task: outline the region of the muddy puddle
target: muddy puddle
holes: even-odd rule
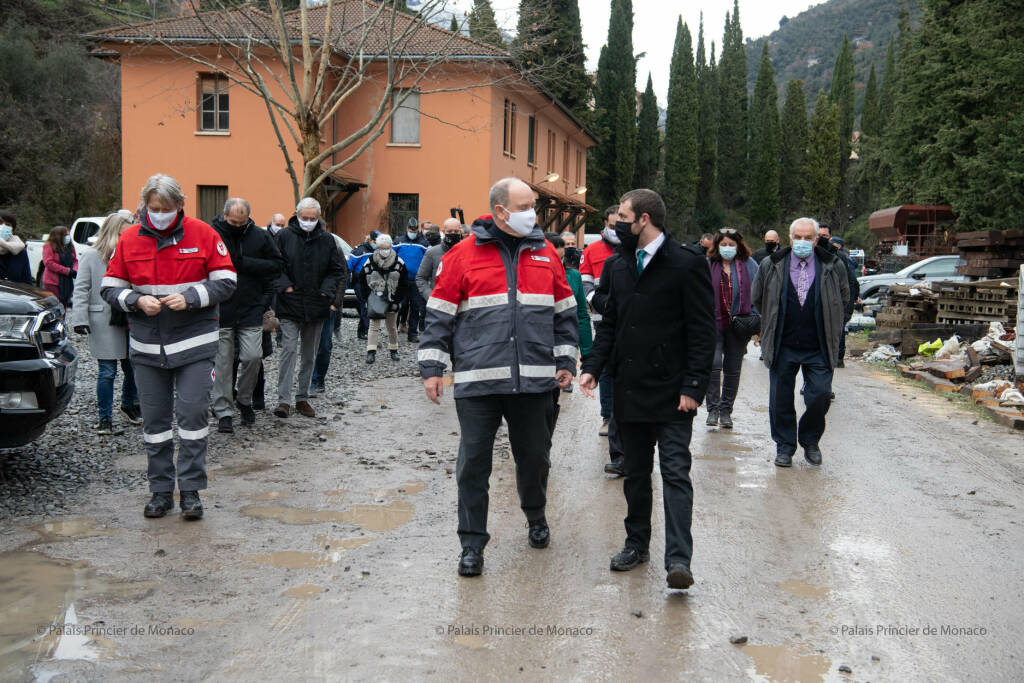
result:
[[[208,471],[209,478],[214,479],[220,476],[237,476],[263,472],[275,467],[280,466],[280,462],[260,460],[254,460],[252,461],[244,461],[214,469]]]
[[[97,572],[86,563],[52,558],[41,553],[29,551],[13,551],[0,554],[0,680],[21,679],[30,665],[63,660],[82,660],[91,661],[116,656],[116,643],[103,635],[101,618],[103,601],[141,600],[156,587],[150,582],[126,582]],[[83,618],[79,613],[83,601],[89,604],[89,618]]]
[[[273,520],[294,525],[308,525],[325,523],[353,524],[369,531],[380,532],[392,530],[411,521],[414,511],[413,503],[403,501],[396,501],[385,505],[363,504],[356,504],[345,510],[312,510],[279,506],[269,506],[249,505],[241,509],[242,514],[255,518]]]
[[[428,485],[421,481],[413,481],[398,487],[382,490],[378,495],[382,497],[410,496],[418,494],[426,490]]]
[[[811,683],[824,680],[830,669],[831,662],[823,656],[799,651],[791,645],[751,645],[747,644],[740,649],[753,660],[753,666],[747,669],[747,673],[752,680],[760,682],[787,683]]]
[[[306,599],[310,599],[323,592],[326,590],[322,587],[310,584],[304,584],[282,591],[283,596],[291,597],[302,600]]]
[[[250,500],[261,502],[266,502],[271,501],[288,499],[293,497],[294,493],[285,491],[267,491],[251,496]]]
[[[820,599],[827,598],[830,592],[829,588],[816,585],[793,579],[778,584],[781,589],[797,597]]]
[[[48,522],[29,527],[40,535],[39,543],[46,543],[100,536],[115,535],[123,532],[109,528],[94,519],[82,518]]]

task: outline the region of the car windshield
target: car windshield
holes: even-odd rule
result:
[[[919,261],[912,264],[897,272],[895,276],[902,277],[908,276],[913,272],[923,267],[930,270],[950,259],[935,259],[934,261],[930,261],[922,267],[923,261]]]

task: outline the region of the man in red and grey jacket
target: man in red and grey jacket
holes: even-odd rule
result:
[[[528,541],[533,548],[545,548],[551,539],[545,513],[551,435],[549,427],[553,411],[551,391],[568,386],[577,369],[578,335],[575,300],[556,252],[536,224],[533,190],[518,178],[504,178],[489,190],[493,214],[474,221],[471,236],[450,248],[440,261],[434,289],[426,307],[426,328],[420,342],[418,360],[428,399],[439,404],[445,367],[452,362],[455,400],[461,431],[457,468],[459,536],[463,550],[457,573],[474,577],[483,571],[483,550],[490,537],[486,530],[489,476],[491,472],[494,436],[504,416],[516,465],[518,495],[529,525]]]
[[[206,222],[183,215],[184,195],[176,180],[160,173],[151,177],[141,192],[140,225],[126,229],[121,235],[102,282],[101,295],[112,307],[126,312],[129,320],[129,348],[139,392],[143,421],[143,437],[148,457],[149,484],[153,497],[144,510],[145,517],[161,517],[174,508],[175,469],[172,425],[176,407],[180,447],[176,473],[183,519],[201,519],[203,512],[198,491],[207,487],[206,463],[209,395],[214,379],[214,360],[218,347],[218,304],[231,296],[236,286],[236,273],[227,249],[219,235]]]

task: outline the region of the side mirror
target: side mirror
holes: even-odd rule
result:
[[[916,280],[923,280],[926,276],[926,274],[922,271],[918,271],[911,274],[911,277]]]
[[[90,246],[93,245],[96,241],[98,237],[99,236],[95,234],[93,235],[92,235],[87,238],[87,242]]]

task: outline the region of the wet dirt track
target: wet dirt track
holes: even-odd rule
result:
[[[820,470],[797,458],[792,470],[776,470],[767,422],[767,373],[752,353],[746,356],[733,432],[705,428],[701,409],[693,437],[695,584],[686,594],[665,590],[659,480],[657,475],[652,562],[624,575],[608,571],[608,558],[622,546],[622,484],[600,472],[607,453],[594,400],[566,394],[553,448],[548,514],[553,541],[546,551],[528,548],[506,439],[499,439],[491,483],[490,532],[483,577],[458,579],[454,468],[457,422],[449,393],[440,409],[428,404],[416,380],[392,379],[354,390],[342,417],[324,431],[310,427],[304,447],[287,446],[304,431],[292,429],[211,471],[205,521],[143,520],[144,493],[96,496],[74,516],[28,520],[4,534],[0,558],[0,680],[455,679],[795,680],[1020,680],[1024,674],[1017,642],[1024,630],[1024,532],[1019,503],[1024,486],[1024,438],[921,390],[853,363],[838,373]],[[105,635],[76,635],[74,624],[117,630]],[[127,463],[142,468],[141,448]],[[730,644],[732,636],[747,636],[746,645]]]

